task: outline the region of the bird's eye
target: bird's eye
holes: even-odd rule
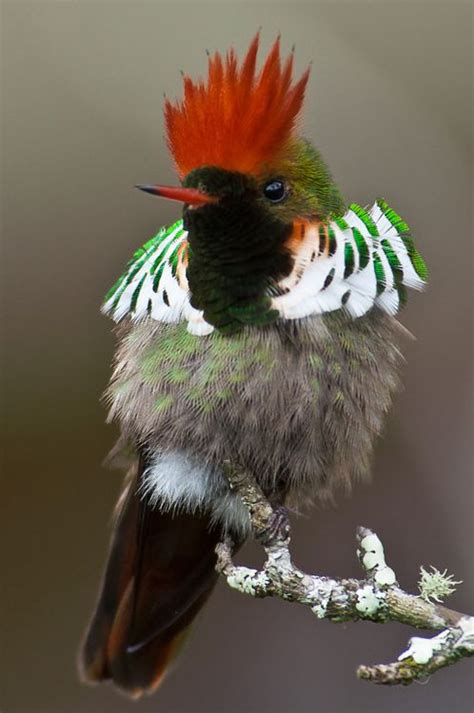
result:
[[[265,197],[272,202],[276,203],[281,201],[285,198],[287,191],[284,182],[280,180],[276,179],[269,182],[265,184],[263,191]]]

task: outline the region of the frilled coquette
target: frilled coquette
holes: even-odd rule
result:
[[[380,198],[369,208],[345,204],[319,152],[297,132],[309,71],[293,80],[293,52],[282,64],[278,38],[257,73],[258,34],[240,65],[233,50],[209,57],[208,81],[194,82],[184,75],[184,100],[164,103],[168,143],[181,184],[177,186],[141,185],[147,192],[183,202],[182,218],[161,230],[134,254],[126,270],[107,294],[103,311],[121,324],[114,372],[107,394],[111,418],[120,424],[122,435],[113,458],[131,466],[118,507],[111,547],[97,606],[80,652],[83,677],[92,681],[109,680],[135,698],[156,689],[183,642],[192,621],[216,584],[214,545],[227,533],[238,547],[249,533],[249,518],[239,499],[229,491],[222,464],[250,470],[273,503],[299,509],[319,498],[328,497],[368,474],[372,447],[396,387],[400,355],[397,344],[402,328],[394,317],[406,299],[406,287],[420,289],[426,281],[426,267],[414,244],[407,224]]]

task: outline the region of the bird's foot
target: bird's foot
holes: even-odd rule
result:
[[[290,524],[287,509],[283,506],[275,506],[268,523],[258,534],[257,540],[264,547],[270,544],[275,544],[277,541],[283,543],[288,541],[290,534]]]

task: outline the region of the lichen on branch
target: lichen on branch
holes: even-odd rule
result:
[[[357,553],[365,575],[363,579],[342,579],[304,573],[293,564],[289,548],[291,531],[285,510],[271,505],[250,473],[228,466],[225,471],[231,488],[239,494],[248,510],[254,537],[265,548],[266,560],[261,570],[235,565],[232,559],[232,543],[227,540],[217,545],[217,570],[226,579],[229,586],[245,594],[257,597],[276,597],[308,606],[317,617],[335,622],[365,620],[381,623],[395,621],[420,629],[441,632],[432,638],[412,637],[407,648],[394,663],[358,667],[358,678],[385,685],[406,684],[431,675],[438,670],[474,654],[474,617],[451,610],[441,605],[439,601],[450,594],[460,582],[455,582],[451,576],[432,568],[432,573],[421,568],[420,595],[409,594],[400,588],[394,570],[387,564],[382,543],[378,536],[369,529],[360,527],[357,532]]]

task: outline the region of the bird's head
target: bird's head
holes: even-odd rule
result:
[[[208,82],[194,82],[184,75],[184,99],[176,103],[165,101],[165,117],[168,143],[181,183],[180,187],[138,186],[147,192],[183,202],[183,219],[189,242],[187,276],[194,306],[203,310],[206,320],[223,331],[232,331],[247,323],[265,323],[277,318],[269,309],[268,293],[291,271],[298,246],[295,237],[296,226],[308,221],[323,222],[343,211],[342,199],[320,154],[310,143],[296,135],[297,123],[309,75],[308,69],[297,82],[293,81],[293,51],[283,64],[280,59],[280,42],[278,38],[271,49],[260,71],[255,72],[259,38],[257,34],[240,66],[233,50],[229,50],[224,60],[218,53],[209,57]]]

